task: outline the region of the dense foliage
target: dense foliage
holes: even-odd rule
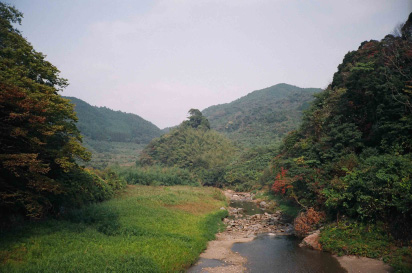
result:
[[[158,137],[162,134],[160,129],[153,124],[137,115],[129,113],[125,113],[120,111],[115,111],[105,107],[99,107],[93,106],[79,99],[72,97],[66,97],[72,103],[75,105],[75,109],[78,119],[77,125],[82,135],[93,140],[115,142],[131,142],[139,144],[148,144],[153,138]]]
[[[230,103],[220,105],[212,106],[202,111],[209,120],[212,128],[227,135],[231,139],[239,142],[245,146],[256,146],[274,144],[280,142],[281,137],[290,131],[296,129],[300,123],[302,111],[308,107],[309,102],[313,100],[313,94],[322,90],[315,88],[301,88],[286,84],[279,84],[265,89],[255,91]]]
[[[35,218],[41,217],[49,212],[56,212],[64,206],[105,199],[110,194],[111,188],[107,183],[95,175],[80,168],[75,160],[86,160],[91,156],[81,145],[81,136],[75,124],[77,119],[72,105],[57,93],[67,85],[67,80],[59,77],[59,70],[46,60],[44,55],[33,48],[13,25],[21,22],[22,14],[14,8],[0,2],[0,162],[0,219],[2,223],[9,221],[16,215],[23,215]]]
[[[339,217],[343,214],[362,221],[382,221],[391,226],[392,233],[398,238],[408,241],[412,239],[412,86],[412,15],[400,31],[400,35],[387,35],[383,40],[363,42],[357,51],[348,52],[339,66],[331,84],[326,90],[317,95],[309,110],[305,113],[301,127],[287,136],[284,140],[281,154],[277,157],[271,172],[275,182],[272,187],[273,191],[289,196],[304,207],[311,207],[328,212],[330,216]]]
[[[259,187],[259,182],[264,176],[264,171],[269,165],[272,160],[278,153],[278,148],[275,146],[262,146],[247,148],[236,154],[236,156],[229,162],[225,169],[224,180],[225,186],[232,188],[238,191],[249,191]]]
[[[150,166],[157,165],[169,167],[176,167],[189,170],[195,174],[201,180],[203,185],[221,185],[223,178],[225,167],[236,151],[235,146],[226,138],[215,131],[209,129],[209,124],[206,118],[197,109],[192,109],[188,120],[161,137],[153,140],[143,151],[140,158],[140,164],[144,166]]]

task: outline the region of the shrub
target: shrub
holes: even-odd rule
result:
[[[309,232],[314,230],[318,228],[318,224],[325,219],[325,213],[316,211],[312,208],[310,208],[306,211],[300,213],[298,217],[294,220],[294,225],[295,233],[297,236],[302,237],[306,236]]]

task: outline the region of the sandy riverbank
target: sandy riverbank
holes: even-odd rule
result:
[[[347,256],[340,256],[342,257],[334,256],[339,261],[340,265],[350,273],[386,273],[393,272],[392,267],[386,264],[382,261],[369,258],[365,257]]]

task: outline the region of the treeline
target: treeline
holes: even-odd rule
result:
[[[0,163],[0,224],[6,224],[22,217],[41,218],[49,214],[57,214],[67,208],[110,198],[116,190],[123,187],[124,183],[116,178],[113,174],[105,173],[100,176],[81,167],[77,163],[90,158],[90,153],[81,146],[81,135],[76,126],[77,118],[69,101],[58,94],[69,83],[59,76],[59,70],[45,59],[43,54],[34,50],[32,46],[13,25],[21,23],[22,14],[13,7],[0,2]]]
[[[412,14],[397,35],[388,35],[380,41],[363,41],[358,50],[347,53],[338,68],[329,87],[318,95],[303,118],[303,123],[298,130],[292,132],[284,138],[280,153],[276,158],[271,169],[266,171],[266,183],[271,183],[273,191],[293,199],[303,207],[325,212],[333,219],[340,219],[344,216],[364,222],[383,222],[395,237],[405,242],[412,240],[412,87]]]

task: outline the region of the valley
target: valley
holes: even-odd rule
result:
[[[0,1],[0,272],[301,272],[412,272],[412,15],[382,39],[364,41],[344,55],[336,71],[330,71],[331,80],[325,89],[307,88],[281,83],[253,91],[230,102],[210,106],[202,110],[188,107],[187,117],[178,124],[162,129],[138,115],[96,106],[73,96],[65,97],[60,94],[69,83],[43,53],[36,51],[20,30],[23,14],[14,6]],[[202,80],[186,86],[161,69],[172,63],[183,67],[170,70],[187,79],[189,71],[180,60],[134,59],[134,55],[168,43],[164,42],[136,49],[114,51],[110,64],[92,63],[92,67],[102,72],[96,85],[106,90],[105,81],[114,88],[112,96],[122,102],[122,107],[140,107],[153,116],[172,120],[171,103],[177,113],[182,105],[194,97],[205,100],[221,91],[198,87]],[[112,27],[100,22],[86,28],[95,34],[103,29],[121,42],[140,34],[142,21],[152,25],[160,17],[145,20],[137,20],[138,28],[119,21]],[[117,73],[119,56],[126,51],[131,54],[121,60],[133,62],[133,67],[124,72],[132,79],[125,84]],[[161,51],[168,56],[181,48],[170,43],[171,49]],[[127,90],[129,96],[117,96],[115,90]],[[226,85],[224,78],[232,72],[226,71],[217,87]],[[157,66],[153,75],[144,75],[153,66]],[[233,82],[227,90],[242,88]],[[78,67],[88,70],[82,60]],[[210,84],[211,79],[203,80],[203,84]],[[83,88],[76,81],[75,88]],[[207,89],[211,94],[200,94]],[[255,69],[247,66],[248,73]]]

